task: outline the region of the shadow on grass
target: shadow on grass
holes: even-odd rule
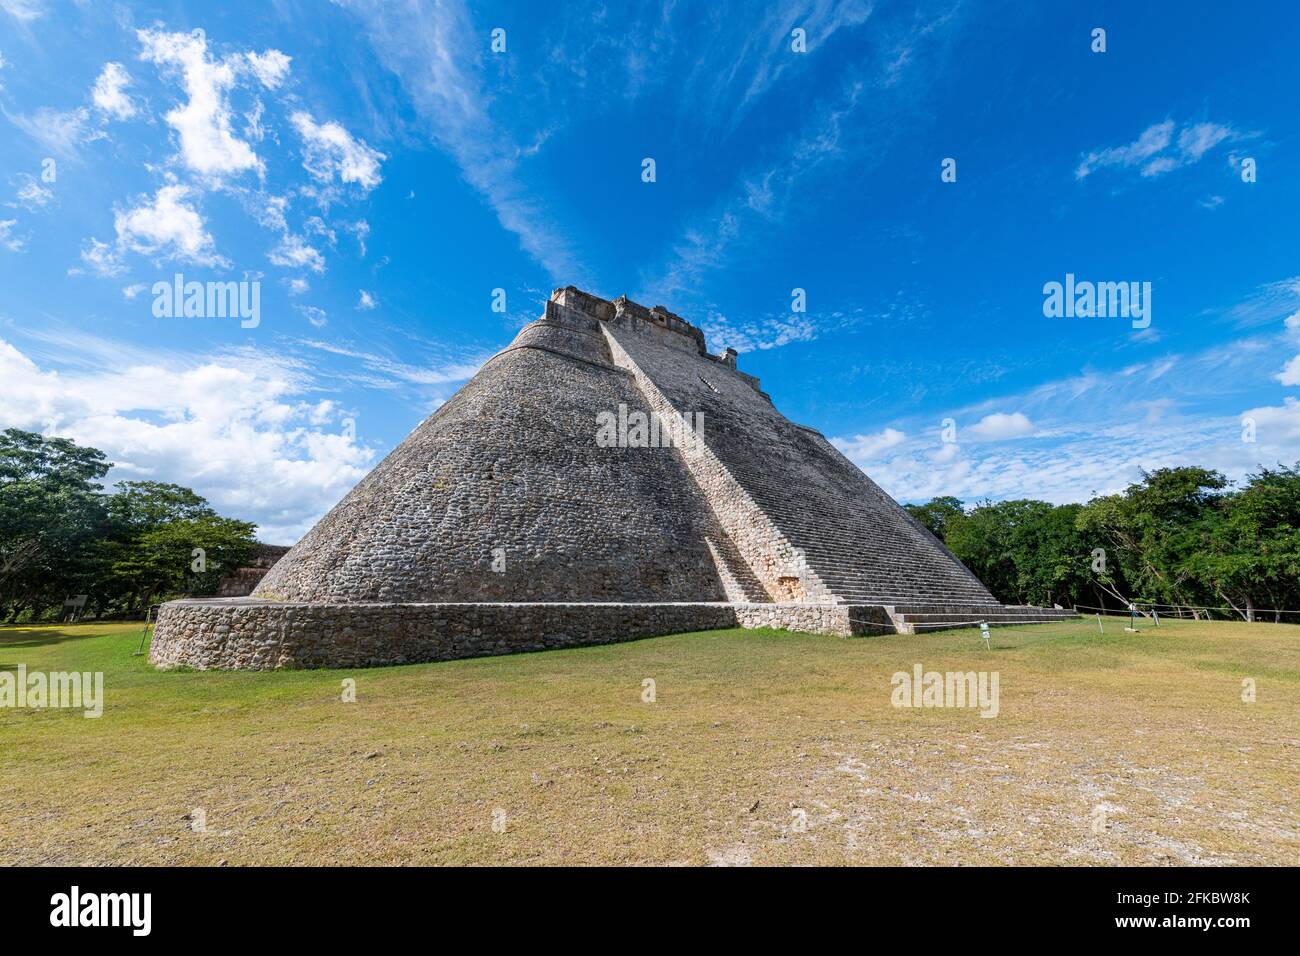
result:
[[[0,650],[11,648],[27,648],[52,645],[75,641],[92,639],[104,636],[103,632],[76,632],[46,625],[33,626],[29,629],[21,625],[14,628],[0,628]]]

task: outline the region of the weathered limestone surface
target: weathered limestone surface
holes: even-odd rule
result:
[[[235,599],[168,602],[160,611],[151,648],[151,660],[160,667],[244,669],[378,666],[600,644],[649,636],[735,626],[735,611],[728,603],[463,603],[407,604],[382,603],[316,604]]]
[[[844,605],[696,603],[551,603],[325,604],[291,603],[248,599],[172,601],[161,608],[150,652],[152,662],[161,668],[248,669],[380,666],[602,644],[645,637],[729,627],[770,628],[846,636],[892,630],[881,608],[855,608]]]
[[[595,416],[599,410],[649,410],[627,372],[613,366],[597,319],[551,302],[543,319],[524,328],[511,346],[489,361],[476,376],[388,456],[305,536],[260,583],[253,596],[310,602],[587,601],[714,601],[726,598],[713,550],[724,553],[731,547],[673,448],[598,448]],[[504,573],[493,570],[494,548],[504,560]]]
[[[702,413],[704,454],[690,458],[718,516],[775,600],[798,598],[788,588],[803,563],[802,588],[809,599],[888,604],[943,600],[951,603],[997,605],[989,591],[936,539],[816,431],[787,421],[750,377],[733,372],[709,355],[673,353],[658,347],[644,324],[615,320],[604,325],[617,364],[627,366],[651,401],[681,413]]]
[[[784,419],[754,377],[737,370],[735,351],[709,355],[701,330],[660,306],[648,309],[624,298],[608,301],[570,287],[556,290],[539,320],[527,326],[445,405],[418,427],[271,569],[249,599],[171,602],[160,611],[150,654],[158,666],[245,668],[355,666],[434,660],[599,643],[716,627],[773,627],[841,635],[936,629],[960,614],[996,621],[1030,619],[1004,607],[934,538],[817,432]],[[598,414],[656,415],[676,442],[655,447],[603,447],[597,440]]]

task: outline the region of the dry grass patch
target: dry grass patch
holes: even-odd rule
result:
[[[157,672],[137,656],[138,624],[0,629],[0,669],[104,671],[107,702],[100,720],[65,711],[0,709],[0,862],[13,864],[637,863],[1081,864],[1298,863],[1300,850],[1295,794],[1300,788],[1300,626],[1175,623],[1135,637],[1085,621],[994,631],[991,651],[972,632],[848,640],[773,632],[717,631],[584,649],[373,670],[240,673]],[[890,705],[891,675],[920,663],[928,670],[999,671],[1000,714],[984,720],[976,710],[896,709]],[[1242,702],[1242,678],[1256,680],[1257,702]],[[339,699],[344,678],[356,680],[357,702]],[[656,702],[641,701],[644,678],[656,681]],[[189,814],[203,810],[207,832],[193,832]],[[504,811],[504,833],[492,829],[496,810]]]

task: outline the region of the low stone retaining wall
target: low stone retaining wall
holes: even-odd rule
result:
[[[591,645],[683,632],[737,626],[733,606],[724,603],[564,604],[460,603],[438,604],[310,604],[251,599],[170,601],[160,609],[150,649],[150,660],[160,668],[186,666],[202,669],[251,669],[379,666]]]
[[[295,603],[249,598],[169,601],[160,608],[149,652],[152,663],[163,669],[185,666],[201,669],[348,668],[434,661],[611,643],[676,633],[732,627],[769,628],[846,637],[896,632],[894,619],[885,606],[785,603],[410,603],[336,604]]]
[[[737,626],[748,628],[768,628],[845,637],[895,632],[891,617],[883,605],[845,605],[790,603],[751,603],[733,605]]]

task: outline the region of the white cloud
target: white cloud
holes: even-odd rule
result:
[[[122,289],[122,293],[125,299],[130,300],[136,299],[148,286],[144,283],[135,283],[127,286]]]
[[[1291,463],[1300,458],[1300,453],[1295,452],[1295,446],[1300,445],[1300,401],[1293,397],[1287,396],[1282,406],[1265,406],[1248,409],[1242,413],[1242,417],[1252,419],[1255,423],[1257,441],[1283,445],[1291,448],[1293,453],[1285,457],[1277,457],[1272,463],[1267,459],[1263,460],[1265,464],[1272,464],[1277,462]]]
[[[125,92],[125,88],[131,83],[130,77],[121,63],[109,62],[104,67],[96,81],[92,91],[92,101],[97,108],[116,119],[123,120],[130,118],[137,112],[134,104]]]
[[[371,228],[368,222],[364,219],[356,222],[350,227],[357,239],[361,257],[364,258],[367,254],[367,240],[371,232]]]
[[[1288,361],[1282,371],[1274,377],[1284,386],[1296,386],[1300,385],[1300,354]]]
[[[14,219],[0,220],[0,246],[14,252],[24,251],[26,244],[26,240],[14,235],[13,231],[18,221]]]
[[[337,122],[330,121],[318,125],[309,112],[299,111],[292,114],[291,121],[304,143],[303,166],[309,173],[322,182],[331,182],[336,175],[342,182],[358,184],[367,193],[381,182],[380,165],[388,157],[354,137]]]
[[[294,277],[289,279],[287,283],[290,295],[296,296],[304,294],[310,290],[310,284],[306,279],[299,277]]]
[[[92,237],[83,244],[80,255],[81,259],[91,270],[96,275],[102,277],[113,277],[122,275],[125,271],[125,267],[122,263],[120,250],[109,244]],[[69,270],[70,274],[75,274],[76,270]]]
[[[269,253],[268,257],[273,264],[288,268],[306,268],[318,273],[323,273],[325,269],[324,259],[320,252],[300,237],[292,234],[286,233],[277,247]]]
[[[40,0],[0,0],[0,8],[17,20],[24,23],[38,19],[44,15],[46,11]]]
[[[803,313],[763,317],[759,319],[736,322],[719,313],[714,312],[709,314],[702,324],[702,328],[711,347],[719,349],[731,347],[741,354],[757,350],[766,350],[799,341],[810,341],[816,337],[817,329],[812,319]]]
[[[261,174],[265,168],[248,142],[236,136],[231,128],[233,115],[229,95],[244,75],[250,74],[269,89],[278,86],[288,68],[289,58],[272,49],[262,54],[230,54],[218,60],[210,55],[205,35],[200,30],[193,33],[169,33],[159,30],[139,30],[136,34],[142,48],[140,58],[179,76],[188,97],[186,102],[168,112],[164,119],[179,135],[182,160],[187,167],[203,176],[220,177],[252,170]]]
[[[1071,377],[1050,381],[1015,395],[993,398],[946,413],[961,422],[1015,417],[997,409],[1015,406],[1032,426],[1033,441],[979,441],[974,426],[958,430],[955,443],[943,443],[937,425],[942,412],[914,415],[889,423],[908,437],[883,448],[864,444],[859,453],[851,439],[831,439],[890,493],[901,500],[924,500],[937,495],[954,495],[968,502],[986,498],[1034,498],[1061,503],[1119,491],[1140,477],[1140,470],[1191,464],[1217,469],[1236,481],[1263,465],[1300,460],[1300,401],[1289,397],[1281,405],[1266,405],[1231,414],[1235,396],[1252,396],[1276,372],[1275,357],[1281,334],[1241,339],[1197,352],[1106,371],[1092,369]],[[1255,419],[1256,441],[1243,441],[1243,416]],[[1159,375],[1160,398],[1152,399],[1151,377]],[[1005,422],[991,434],[1017,431],[1015,423]]]
[[[580,264],[563,229],[516,176],[520,151],[508,132],[502,129],[487,112],[482,80],[483,61],[464,38],[480,35],[463,0],[446,0],[433,6],[396,5],[376,0],[339,0],[341,5],[356,12],[362,22],[380,62],[401,80],[431,138],[455,160],[465,180],[489,202],[503,228],[518,236],[522,248],[546,269],[553,280],[591,286],[587,272]]]
[[[1147,178],[1157,177],[1178,168],[1198,162],[1208,151],[1222,141],[1241,138],[1231,127],[1208,122],[1203,122],[1184,126],[1175,140],[1174,135],[1176,124],[1171,118],[1148,127],[1133,143],[1090,152],[1080,162],[1075,172],[1076,179],[1082,180],[1099,169],[1110,167],[1130,168],[1140,166],[1140,175]]]
[[[376,306],[376,301],[370,293],[362,288],[356,308],[360,310],[373,310]]]
[[[213,240],[206,230],[203,218],[189,202],[193,194],[191,187],[173,183],[160,188],[152,199],[134,208],[118,212],[115,216],[118,249],[127,249],[143,255],[209,266],[229,266],[228,262],[215,253]]]
[[[1282,371],[1273,376],[1282,386],[1300,386],[1300,355],[1296,355],[1286,363]],[[1285,339],[1293,343],[1298,339],[1297,334],[1300,330],[1300,311],[1296,311],[1286,317],[1283,322]]]
[[[435,365],[410,365],[385,356],[352,348],[332,342],[304,339],[299,344],[331,354],[357,360],[371,376],[350,375],[348,380],[376,388],[392,389],[402,385],[441,386],[467,381],[476,373],[488,356],[469,361],[451,360]]]
[[[1171,119],[1148,127],[1135,142],[1119,147],[1113,147],[1089,153],[1076,170],[1076,178],[1083,179],[1097,168],[1115,165],[1124,166],[1132,166],[1145,161],[1167,148],[1171,141],[1174,123]]]
[[[33,210],[49,203],[53,198],[53,192],[39,183],[35,177],[28,173],[20,173],[18,177],[18,185],[16,191],[17,205]]]
[[[969,434],[981,439],[994,441],[1030,435],[1034,430],[1032,423],[1022,412],[1013,413],[995,413],[987,415],[968,429]]]
[[[0,404],[0,427],[18,427],[66,437],[103,450],[116,465],[108,480],[148,479],[181,483],[207,497],[220,513],[258,523],[261,540],[292,544],[367,472],[376,454],[348,436],[334,403],[307,399],[312,386],[295,362],[252,351],[209,359],[143,360],[109,371],[98,363],[62,371],[43,369],[9,343],[0,339],[0,381],[5,381],[5,401]]]
[[[872,461],[882,451],[900,445],[906,438],[905,433],[889,426],[878,433],[869,435],[856,435],[851,438],[836,438],[831,441],[847,457],[859,463]]]
[[[260,83],[265,87],[272,90],[277,89],[283,81],[289,70],[291,58],[280,51],[272,49],[260,54],[249,52],[245,54],[249,67]]]
[[[304,304],[296,304],[295,308],[314,328],[323,328],[328,322],[327,313],[322,309],[318,307]]]
[[[30,114],[5,114],[11,123],[42,146],[50,153],[59,158],[69,160],[75,159],[79,148],[82,144],[102,137],[102,132],[91,130],[89,126],[90,112],[85,108],[62,111],[42,106]]]
[[[1179,149],[1186,161],[1192,163],[1199,161],[1208,150],[1233,135],[1233,131],[1227,127],[1204,121],[1183,129],[1179,136]]]

